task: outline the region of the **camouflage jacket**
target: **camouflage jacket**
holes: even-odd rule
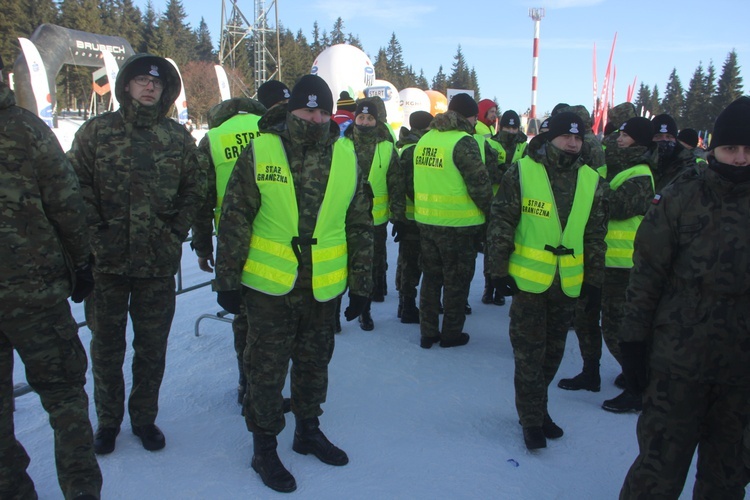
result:
[[[750,297],[750,244],[750,182],[732,183],[709,168],[689,171],[664,190],[646,214],[635,239],[634,266],[626,295],[625,316],[620,332],[622,341],[645,341],[651,345],[651,367],[690,381],[750,386]]]
[[[216,176],[215,167],[212,156],[209,135],[205,134],[198,147],[198,158],[206,177],[206,190],[204,202],[197,212],[192,228],[192,241],[191,245],[198,257],[209,258],[213,253],[214,210],[216,206]],[[258,101],[248,98],[232,98],[213,106],[208,113],[208,124],[210,129],[218,127],[232,118],[246,116],[239,112],[256,115],[263,115],[267,109]]]
[[[454,111],[437,114],[431,123],[430,130],[445,131],[457,130],[465,132],[470,135],[459,140],[454,147],[452,160],[463,178],[469,195],[478,208],[487,216],[493,196],[490,175],[487,167],[483,162],[477,141],[473,138],[474,128],[468,120]]]
[[[356,124],[352,123],[344,132],[344,137],[351,139],[354,144],[357,157],[357,161],[365,180],[369,177],[374,155],[378,144],[385,141],[394,142],[390,127],[385,123],[378,121],[375,127],[371,127],[370,130],[363,131]],[[390,203],[391,193],[398,190],[398,184],[401,183],[401,173],[398,166],[399,160],[396,147],[394,144],[390,159],[388,159],[388,171],[386,175],[387,188],[389,195],[389,205]],[[373,100],[377,103],[379,100]]]
[[[675,148],[676,154],[672,160],[666,162],[661,159],[653,166],[652,170],[654,177],[656,193],[660,193],[666,187],[686,172],[695,170],[699,167],[692,152],[683,147],[677,142]]]
[[[339,136],[339,129],[335,122],[331,121],[328,135],[321,139],[307,136],[310,128],[308,123],[287,112],[285,106],[275,106],[266,113],[259,123],[261,133],[274,134],[280,136],[292,172],[299,213],[299,232],[301,237],[312,237],[329,176],[334,142]],[[260,208],[262,200],[254,174],[255,168],[252,148],[246,148],[238,159],[229,180],[222,208],[221,229],[218,236],[215,291],[241,290],[241,274],[247,258],[254,218]],[[372,288],[372,258],[373,252],[372,193],[360,170],[357,189],[346,215],[346,234],[348,249],[348,284],[351,293],[368,297]],[[311,250],[309,246],[300,246],[300,263],[295,288],[311,288]]]
[[[87,207],[86,214],[91,236],[91,244],[95,259],[95,268],[98,272],[136,277],[164,277],[174,275],[179,268],[182,246],[205,194],[205,171],[199,164],[194,140],[184,127],[166,117],[169,108],[181,89],[175,84],[166,84],[159,105],[143,106],[131,99],[124,90],[123,67],[116,82],[115,92],[121,105],[121,109],[92,118],[78,130],[68,155],[78,176]]]
[[[518,163],[513,163],[505,175],[499,189],[493,200],[487,233],[489,272],[492,277],[500,277],[507,276],[509,259],[515,248],[515,233],[520,220],[522,199],[519,178]],[[548,176],[562,228],[564,228],[571,210],[576,187],[579,168],[586,168],[580,156],[571,162],[569,158],[540,135],[531,140],[527,149],[528,155],[531,159],[544,165]],[[584,281],[599,288],[603,282],[603,278],[606,247],[604,240],[608,218],[605,200],[605,184],[600,182],[597,187],[589,218],[584,233]]]
[[[517,133],[509,133],[511,132],[501,130],[494,135],[493,139],[501,145],[506,153],[504,164],[500,165],[500,170],[503,174],[513,162],[513,158],[516,150],[519,144],[523,144],[524,152],[525,154],[526,144],[528,140],[527,135],[519,130]]]
[[[48,307],[66,299],[72,293],[71,270],[90,261],[89,237],[84,216],[84,205],[77,178],[56,138],[47,125],[32,113],[16,105],[13,93],[4,83],[0,82],[0,196],[0,233],[3,243],[0,249],[0,309],[3,319]]]
[[[617,190],[605,189],[610,220],[625,220],[646,213],[654,196],[654,189],[650,177],[640,176],[631,178],[624,182]],[[606,149],[607,171],[607,184],[617,175],[623,171],[637,165],[646,165],[650,167],[655,163],[655,147],[648,148],[634,145],[623,149],[615,145]]]

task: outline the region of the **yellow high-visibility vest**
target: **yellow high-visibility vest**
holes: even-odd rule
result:
[[[414,154],[415,220],[423,224],[440,226],[457,227],[477,226],[484,223],[485,215],[475,204],[469,195],[464,181],[452,158],[456,143],[464,137],[469,137],[469,133],[458,131],[444,131],[430,130],[418,141]]]
[[[562,229],[550,183],[544,166],[527,156],[518,161],[519,177],[522,199],[520,220],[515,233],[515,250],[510,256],[509,273],[515,279],[519,289],[531,293],[543,293],[551,286],[556,272],[560,273],[562,291],[572,298],[579,297],[584,275],[584,232],[591,210],[597,185],[600,177],[595,171],[586,166],[579,167],[574,199],[566,227]]]
[[[634,241],[637,230],[643,218],[643,214],[623,220],[610,219],[608,223],[608,231],[605,239],[607,246],[605,257],[605,266],[611,268],[624,268],[628,269],[633,267],[633,261]],[[653,190],[654,182],[651,170],[646,164],[634,166],[619,173],[610,182],[610,188],[615,191],[626,181],[635,177],[646,176],[650,178]]]
[[[298,262],[294,252],[294,244],[312,245],[312,281],[314,298],[322,303],[342,294],[346,288],[348,275],[348,255],[345,228],[345,216],[356,191],[357,175],[356,155],[351,141],[335,141],[333,149],[333,156],[329,178],[312,237],[310,241],[293,241],[299,239],[298,228],[299,216],[293,180],[287,158],[280,138],[274,134],[264,134],[251,143],[255,161],[255,178],[263,201],[253,222],[251,241],[242,274],[242,284],[269,295],[284,295],[292,289],[298,274]]]

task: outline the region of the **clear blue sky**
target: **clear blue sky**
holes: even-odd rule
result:
[[[710,1],[578,0],[529,1],[525,0],[462,1],[432,0],[385,0],[362,3],[349,0],[277,0],[280,24],[296,33],[300,28],[310,41],[314,20],[328,32],[338,16],[343,19],[345,32],[358,35],[368,55],[373,59],[380,47],[385,47],[394,32],[402,47],[404,60],[431,81],[441,64],[448,75],[459,43],[468,65],[476,69],[482,97],[496,99],[502,110],[514,109],[521,113],[531,105],[533,23],[528,13],[530,7],[545,7],[546,15],[541,22],[537,114],[543,114],[559,102],[582,104],[591,109],[593,101],[593,48],[596,43],[598,88],[600,93],[614,34],[617,38],[613,64],[616,68],[615,103],[624,102],[627,87],[637,77],[637,84],[658,85],[661,97],[674,67],[686,89],[698,64],[702,62],[705,70],[712,60],[718,77],[729,50],[736,50],[746,93],[750,93],[750,69],[748,65],[750,4],[745,0]],[[203,16],[217,45],[221,23],[221,1],[182,0],[191,26],[195,29]],[[254,0],[239,0],[238,6],[250,20],[253,15]],[[162,12],[167,0],[152,0],[155,10]],[[146,0],[137,0],[136,5],[145,10]]]

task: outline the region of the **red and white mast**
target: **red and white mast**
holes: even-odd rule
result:
[[[545,14],[544,8],[532,8],[528,10],[530,16],[534,22],[533,60],[532,79],[532,97],[529,118],[529,123],[533,123],[536,118],[537,87],[538,75],[539,35],[540,37],[540,22]]]

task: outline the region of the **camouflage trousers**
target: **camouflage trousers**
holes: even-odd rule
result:
[[[94,397],[99,427],[119,428],[124,416],[125,385],[123,375],[123,364],[127,347],[126,342],[127,315],[131,317],[133,329],[133,339],[132,386],[128,402],[128,408],[131,424],[138,426],[153,424],[157,416],[159,392],[164,372],[168,337],[175,309],[175,283],[173,277],[141,278],[95,273],[95,289],[86,302],[86,319],[92,332],[91,356],[94,379]]]
[[[624,319],[625,292],[627,288],[630,271],[629,269],[621,269],[607,268],[605,272],[605,279],[602,289],[601,311],[586,311],[587,300],[580,300],[576,303],[574,324],[583,361],[599,362],[602,355],[602,339],[615,359],[620,363],[619,334],[619,327]]]
[[[643,408],[637,426],[639,454],[626,476],[620,495],[620,499],[679,498],[695,452],[697,447],[697,471],[692,498],[709,499],[744,499],[747,478],[743,458],[743,433],[748,423],[750,411],[750,388],[687,381],[651,369],[649,383],[644,395]]]
[[[559,276],[556,276],[550,288],[545,292],[538,294],[520,291],[513,296],[510,309],[510,340],[513,348],[515,365],[514,378],[516,408],[523,427],[537,427],[542,425],[547,410],[548,394],[548,386],[555,377],[563,356],[568,329],[573,317],[576,299],[571,298],[564,294],[560,286]]]
[[[447,341],[453,341],[462,333],[465,321],[465,307],[475,270],[477,253],[475,245],[466,243],[473,242],[479,230],[478,226],[457,228],[420,225],[420,242],[423,278],[420,293],[420,332],[422,337],[433,337],[438,336]],[[441,290],[443,295],[444,316],[441,330],[439,323],[439,311]]]
[[[576,300],[574,314],[573,324],[578,341],[582,359],[586,361],[598,363],[601,358],[602,352],[602,331],[600,325],[600,310],[586,311],[587,300]]]
[[[318,417],[323,413],[321,407],[326,399],[328,383],[328,366],[334,350],[334,325],[337,300],[318,302],[310,289],[294,289],[284,296],[273,296],[243,287],[243,302],[247,311],[248,323],[247,345],[243,359],[248,381],[248,391],[244,401],[245,418],[248,430],[276,436],[285,428],[282,393],[291,360],[291,396],[292,410],[296,417],[303,419]]]
[[[86,353],[78,336],[76,323],[71,314],[68,302],[64,301],[50,308],[21,316],[9,317],[4,312],[0,319],[0,499],[36,499],[33,482],[26,472],[30,459],[23,447],[15,438],[13,408],[13,348],[17,351],[25,366],[27,381],[38,395],[43,406],[48,413],[54,436],[55,459],[59,484],[66,500],[82,493],[88,493],[98,498],[102,484],[102,476],[93,451],[93,435],[88,413],[88,398],[84,388],[87,365]]]
[[[232,321],[232,327],[235,352],[237,357],[239,374],[238,384],[244,387],[247,383],[247,379],[245,373],[243,357],[247,342],[248,323],[246,314],[243,306],[240,307],[241,312],[235,315]]]
[[[400,296],[408,298],[417,298],[417,288],[422,274],[420,262],[421,253],[420,244],[420,236],[419,229],[415,222],[408,222],[404,225],[404,229],[399,241],[397,266],[396,277],[397,275],[396,288],[400,291]]]
[[[619,348],[620,336],[619,328],[624,321],[625,312],[626,292],[630,273],[630,269],[607,269],[605,272],[605,280],[602,289],[602,308],[601,329],[604,340],[610,352],[617,361],[621,364],[620,346]]]
[[[384,290],[386,285],[384,281],[386,276],[387,266],[387,250],[386,246],[388,233],[387,230],[388,223],[374,226],[373,235],[373,260],[372,273],[374,286],[374,290],[380,287]]]

